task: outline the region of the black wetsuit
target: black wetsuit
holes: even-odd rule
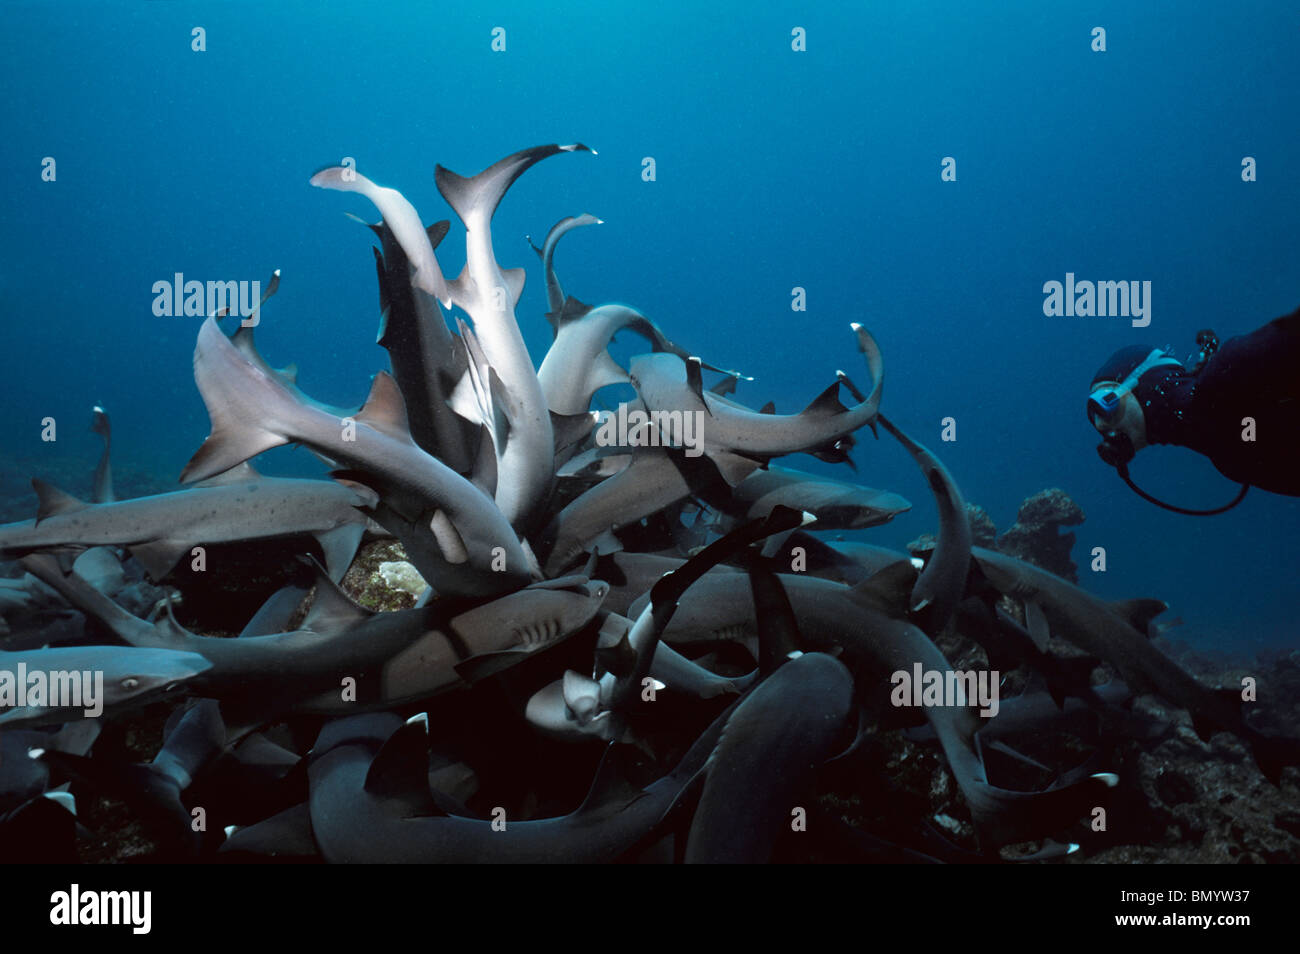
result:
[[[1300,497],[1300,308],[1248,334],[1227,339],[1195,374],[1180,366],[1159,367],[1143,375],[1135,392],[1144,409],[1148,443],[1184,445],[1208,457],[1223,476],[1272,492]],[[1255,420],[1255,441],[1242,440],[1246,416]]]

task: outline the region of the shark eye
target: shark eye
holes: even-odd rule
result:
[[[123,689],[130,690],[136,688],[139,684],[139,680],[134,677],[126,677],[121,682],[121,686]]]

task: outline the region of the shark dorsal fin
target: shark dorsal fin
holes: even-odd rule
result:
[[[591,306],[570,295],[566,297],[562,307],[558,313],[548,313],[546,317],[556,331],[573,322],[581,319],[593,310]]]
[[[213,487],[246,482],[252,480],[259,479],[263,476],[255,470],[249,462],[245,461],[228,470],[201,481],[194,483],[194,487]]]
[[[776,413],[774,401],[768,401],[759,411],[760,414],[773,415]]]
[[[688,357],[685,361],[686,373],[688,388],[708,413],[712,416],[712,412],[705,400],[702,375],[701,360],[697,357]]]
[[[38,478],[33,478],[31,484],[38,497],[38,509],[36,519],[37,525],[46,518],[60,514],[69,513],[88,508],[90,504]]]
[[[1128,622],[1143,635],[1150,635],[1150,625],[1153,619],[1167,610],[1168,606],[1165,602],[1155,599],[1139,598],[1113,602],[1111,605],[1113,610]]]
[[[845,412],[847,409],[839,399],[840,380],[837,380],[817,397],[801,414],[811,416],[831,416]]]
[[[370,392],[362,408],[356,415],[356,419],[395,439],[406,441],[410,440],[409,424],[403,399],[394,379],[386,372],[379,372],[374,378]]]
[[[853,588],[854,593],[868,598],[903,615],[909,607],[911,592],[918,574],[916,567],[911,563],[910,559],[902,559],[890,564],[879,570],[869,578]]]
[[[302,629],[321,634],[341,632],[354,626],[374,615],[371,611],[353,601],[340,587],[331,580],[328,574],[313,557],[305,557],[316,572],[316,591],[311,607],[301,625]]]
[[[413,808],[426,814],[435,811],[433,798],[428,786],[428,730],[425,720],[417,719],[403,725],[387,739],[371,763],[363,786],[366,792],[376,797],[401,799]]]

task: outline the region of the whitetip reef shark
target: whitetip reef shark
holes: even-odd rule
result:
[[[78,549],[107,545],[126,546],[154,580],[162,580],[194,546],[311,534],[320,543],[331,577],[337,581],[347,569],[368,525],[362,509],[375,498],[331,481],[265,477],[246,465],[233,467],[181,491],[104,503],[87,503],[42,481],[32,480],[40,503],[36,519],[0,526],[0,552],[15,556],[36,551]]]
[[[698,362],[685,361],[673,354],[664,353],[636,356],[629,364],[629,378],[647,408],[653,411],[701,412],[707,415],[703,433],[705,452],[733,487],[769,458],[799,452],[820,453],[842,460],[841,445],[856,430],[875,421],[883,386],[884,366],[879,347],[865,328],[855,322],[852,327],[872,378],[872,391],[858,404],[846,409],[837,394],[846,377],[842,375],[803,411],[794,415],[755,412],[722,396],[703,391]]]

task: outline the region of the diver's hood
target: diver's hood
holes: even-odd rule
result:
[[[1137,368],[1144,362],[1151,353],[1152,349],[1146,346],[1134,345],[1117,351],[1101,366],[1094,376],[1091,383],[1094,387],[1100,381],[1123,382]]]

